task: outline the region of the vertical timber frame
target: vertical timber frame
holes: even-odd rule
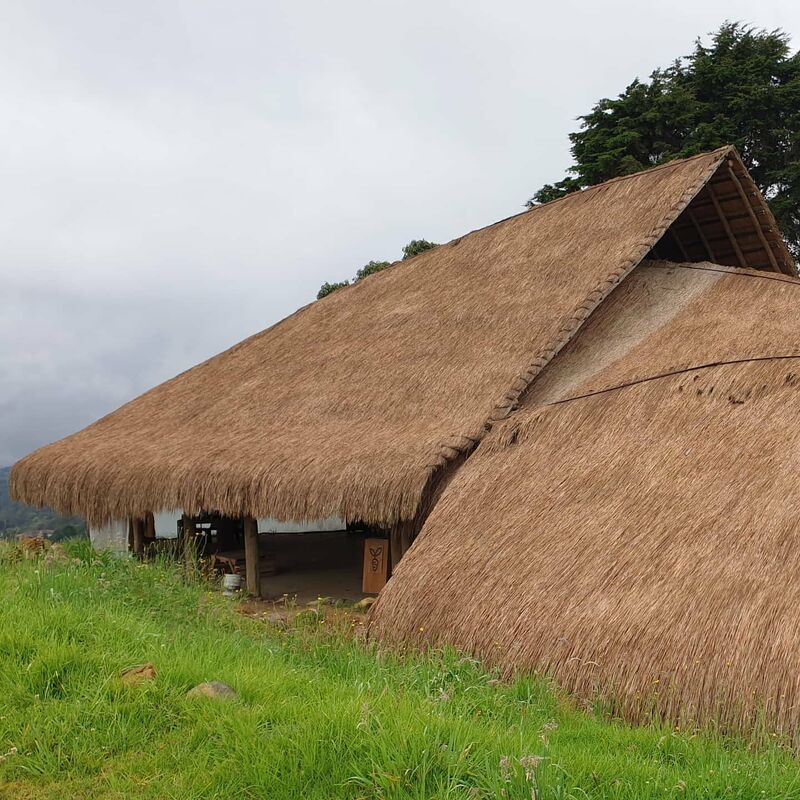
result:
[[[246,587],[248,594],[254,597],[260,597],[260,560],[258,530],[257,519],[247,516],[243,520],[243,525],[245,553]]]
[[[414,538],[421,528],[421,521],[416,520],[404,520],[397,523],[390,531],[390,566],[392,573],[413,542]]]
[[[131,519],[132,543],[132,548],[134,555],[138,558],[143,558],[144,552],[144,543],[145,523],[144,519],[135,517]]]
[[[732,159],[728,158],[726,162],[728,174],[738,193],[749,215],[762,246],[768,257],[772,268],[776,272],[781,273],[782,271],[773,251],[772,247],[765,237],[762,227],[748,198],[744,188],[740,180],[735,171]]]
[[[193,545],[193,536],[190,538],[190,530],[193,534],[194,528],[194,518],[184,513],[181,519],[181,530],[178,542],[178,556],[188,560],[191,556],[190,540]]]
[[[713,183],[710,180],[706,188],[715,210],[738,261],[738,265],[743,268],[747,268],[748,264],[740,247],[738,241],[731,228],[730,223],[722,208],[715,191]]]
[[[145,517],[144,524],[144,537],[148,542],[152,542],[156,539],[155,522],[153,512],[148,512]]]

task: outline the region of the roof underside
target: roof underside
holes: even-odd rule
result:
[[[800,331],[794,311],[800,298],[800,281],[781,276],[708,265],[646,264],[632,274],[552,363],[512,418],[495,428],[450,484],[373,610],[370,635],[397,642],[448,642],[512,671],[536,669],[551,673],[564,688],[589,698],[605,697],[631,718],[643,718],[656,711],[676,720],[719,723],[747,729],[759,718],[772,730],[800,728],[800,630],[796,610],[800,598],[796,476],[800,467]]]
[[[654,256],[684,262],[710,261],[717,264],[775,271],[795,276],[796,267],[777,226],[776,221],[740,159],[733,152],[722,163],[713,176],[679,217],[655,249]]]
[[[710,246],[717,238],[714,220],[703,221],[703,188],[731,168],[742,170],[734,150],[727,148],[588,189],[467,235],[368,278],[304,308],[273,327],[148,392],[87,429],[33,453],[13,468],[10,485],[16,499],[83,515],[91,524],[170,508],[295,519],[335,516],[386,524],[413,517],[438,474],[452,461],[475,447],[493,423],[510,415],[532,382],[618,284],[654,248],[667,248],[665,233],[694,200]],[[745,184],[763,236],[768,243],[775,232],[763,201]],[[744,244],[746,264],[759,268],[771,260],[768,252]],[[736,223],[750,213],[723,194],[721,202]],[[785,268],[789,255],[775,243],[769,249],[779,268]],[[722,243],[713,252],[723,258]]]

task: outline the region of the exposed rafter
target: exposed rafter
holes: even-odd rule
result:
[[[739,195],[748,212],[758,236],[768,257],[773,269],[777,272],[782,272],[771,246],[765,236],[760,223],[741,183],[732,166],[729,158],[726,163],[728,173],[732,181],[736,187]]]
[[[673,226],[669,230],[670,235],[678,248],[684,261],[692,261],[686,249],[677,232]]]
[[[713,182],[709,182],[706,188],[725,231],[739,262],[739,266],[744,267],[748,266],[747,261],[742,252],[739,244],[735,236],[716,196]]]
[[[691,221],[709,257],[710,261],[714,262],[717,261],[715,254],[697,219],[691,209],[690,207],[687,211],[687,215]]]

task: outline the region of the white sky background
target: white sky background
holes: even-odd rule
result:
[[[619,94],[631,80],[690,51],[694,39],[730,18],[788,31],[800,47],[800,4],[793,0],[768,0],[757,5],[737,0],[562,2],[380,2],[113,0],[0,0],[0,465],[10,463],[32,449],[73,432],[138,394],[285,316],[314,298],[321,282],[349,277],[369,259],[396,260],[409,239],[422,237],[442,242],[521,210],[525,200],[544,183],[560,179],[570,162],[567,135],[598,98]]]

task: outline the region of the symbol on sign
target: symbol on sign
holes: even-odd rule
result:
[[[371,557],[370,567],[373,572],[378,572],[380,566],[380,562],[383,551],[383,547],[379,547],[375,548],[371,547],[369,549]]]

